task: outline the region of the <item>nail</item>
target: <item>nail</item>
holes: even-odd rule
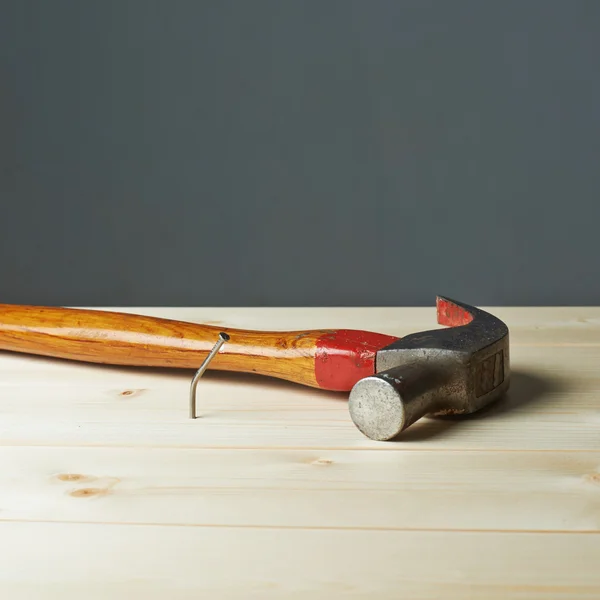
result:
[[[190,387],[189,416],[192,420],[196,418],[196,389],[198,382],[210,363],[219,351],[223,344],[230,339],[229,335],[223,332],[221,332],[217,341],[211,351],[205,359],[200,367],[195,374]]]

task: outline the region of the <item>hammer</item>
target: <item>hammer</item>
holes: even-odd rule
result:
[[[260,374],[319,389],[349,393],[349,413],[356,427],[367,437],[382,441],[391,440],[424,415],[468,414],[479,410],[501,396],[509,386],[509,334],[507,326],[495,316],[470,305],[437,296],[437,323],[449,327],[411,334],[402,338],[380,333],[346,329],[315,330],[283,332],[234,329],[132,314],[97,310],[19,305],[0,305],[0,350],[5,350],[101,364],[151,367],[196,368],[209,353],[221,331],[231,339],[210,364],[210,369]]]

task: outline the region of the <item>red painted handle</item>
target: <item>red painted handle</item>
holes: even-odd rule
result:
[[[375,361],[377,351],[397,340],[398,338],[383,334],[354,330],[336,330],[332,332],[322,335],[317,339],[315,359],[315,376],[319,387],[330,390],[349,391],[358,380],[375,373],[376,366]]]

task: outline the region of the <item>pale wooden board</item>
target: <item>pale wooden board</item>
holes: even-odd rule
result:
[[[202,598],[233,600],[290,598],[294,600],[342,598],[369,600],[373,598],[447,600],[477,599],[502,600],[509,598],[529,599],[596,600],[600,595],[598,568],[600,536],[585,534],[531,534],[448,532],[336,530],[297,528],[189,527],[34,523],[0,523],[0,579],[3,598],[14,600],[52,599],[127,600],[138,597],[147,600],[195,600]]]
[[[550,531],[597,531],[600,527],[600,453],[531,452],[518,454],[501,452],[491,453],[483,460],[479,452],[396,452],[289,450],[230,450],[95,448],[4,447],[0,449],[0,489],[5,490],[0,501],[0,521],[38,520],[42,521],[157,524],[340,528]],[[178,510],[165,511],[171,505]]]
[[[359,434],[349,419],[345,394],[332,394],[253,376],[208,373],[199,385],[199,420],[186,418],[190,372],[105,367],[0,353],[0,598],[280,598],[600,598],[600,308],[490,308],[510,325],[513,385],[507,399],[476,417],[462,420],[422,420],[395,443],[376,443]],[[433,308],[376,308],[281,309],[205,308],[116,310],[257,329],[348,327],[402,335],[435,326]]]

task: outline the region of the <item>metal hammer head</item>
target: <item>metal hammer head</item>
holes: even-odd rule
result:
[[[351,418],[359,430],[369,438],[377,440],[391,440],[424,415],[468,414],[479,410],[501,396],[509,387],[509,330],[503,322],[489,313],[471,306],[442,297],[437,297],[437,322],[448,327],[409,335],[379,350],[376,357],[376,374],[358,381],[350,392],[349,407]]]

